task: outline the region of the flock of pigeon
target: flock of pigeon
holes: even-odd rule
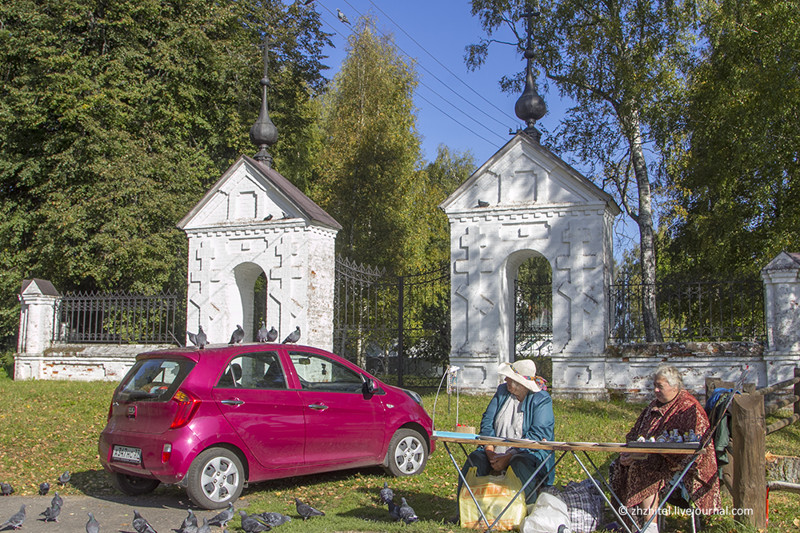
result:
[[[211,518],[204,518],[202,525],[198,525],[197,517],[191,509],[179,528],[174,530],[178,533],[210,533],[213,526],[224,529],[235,516],[234,504],[229,504],[228,508]],[[244,510],[238,510],[242,530],[246,533],[259,533],[268,531],[285,523],[291,521],[291,517],[275,512],[254,513],[249,515]],[[384,481],[384,486],[380,491],[380,501],[388,506],[390,516],[396,521],[402,521],[407,524],[417,521],[418,517],[408,504],[405,498],[401,498],[401,505],[394,504],[394,491]],[[45,522],[57,522],[64,501],[56,491],[49,507],[40,514]],[[310,518],[325,515],[323,511],[317,509],[295,497],[295,505],[297,513],[304,521]],[[0,531],[7,529],[20,529],[26,517],[26,503],[17,512],[0,525]],[[151,524],[135,509],[132,525],[136,533],[157,533]],[[86,524],[86,533],[99,533],[100,525],[91,512],[88,512],[89,519]],[[10,495],[15,491],[8,483],[0,483],[1,495]],[[70,481],[70,472],[64,472],[59,478],[59,484],[63,486]],[[50,487],[49,483],[45,482],[39,486],[39,495],[46,495]]]
[[[278,331],[273,327],[267,331],[266,325],[262,321],[262,325],[257,334],[257,341],[261,343],[274,342],[278,336]],[[187,336],[192,343],[200,349],[203,349],[208,343],[207,335],[200,325],[197,333],[187,332]],[[245,333],[241,325],[237,325],[230,338],[229,345],[239,344],[243,341]],[[283,344],[296,343],[299,341],[301,334],[299,325],[283,340]]]
[[[40,513],[44,522],[52,521],[57,523],[64,501],[57,491],[56,491],[49,507]],[[23,504],[18,512],[14,514],[7,520],[0,525],[0,531],[9,528],[15,529],[20,529],[26,517],[26,510],[27,504]],[[90,519],[86,526],[87,533],[99,533],[99,527],[91,512],[89,514]],[[14,493],[13,487],[9,483],[2,482],[0,485],[0,494],[3,496],[8,496]],[[70,471],[66,471],[58,477],[58,484],[65,487],[71,479]],[[44,495],[48,494],[50,487],[49,482],[44,482],[39,485],[39,494]],[[93,523],[92,529],[89,525]]]

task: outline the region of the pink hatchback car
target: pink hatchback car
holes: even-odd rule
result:
[[[148,494],[161,483],[182,485],[196,504],[207,509],[221,508],[238,498],[246,483],[351,468],[380,465],[396,477],[421,473],[433,448],[432,423],[417,393],[382,383],[362,369],[329,352],[311,347],[279,344],[246,344],[172,349],[142,353],[115,392],[99,442],[99,456],[117,488],[128,495]]]

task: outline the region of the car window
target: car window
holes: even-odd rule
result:
[[[361,393],[363,381],[361,374],[340,363],[321,355],[302,352],[290,352],[290,357],[303,389],[309,389],[336,392],[344,392]]]
[[[191,361],[184,359],[169,359],[160,358],[156,359],[147,359],[138,361],[131,369],[122,384],[116,398],[120,401],[167,401],[173,396],[175,391],[194,365]]]
[[[218,388],[267,389],[287,389],[285,375],[276,352],[258,352],[260,353],[244,354],[233,358],[226,368],[217,385]]]

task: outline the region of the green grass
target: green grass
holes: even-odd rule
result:
[[[116,383],[31,381],[15,382],[0,374],[0,480],[11,483],[19,495],[35,494],[41,481],[53,483],[65,467],[73,471],[73,481],[62,493],[100,495],[114,492],[97,459],[97,438],[105,423],[108,406]],[[295,516],[293,498],[298,497],[325,511],[325,520],[295,521],[280,527],[283,532],[362,531],[415,532],[466,531],[445,522],[456,513],[454,468],[442,446],[432,456],[424,473],[420,476],[391,479],[378,468],[355,470],[254,484],[246,489],[237,507],[247,503],[249,512],[274,511]],[[619,402],[595,402],[576,400],[555,400],[556,438],[568,441],[620,441],[641,410],[642,404]],[[797,529],[793,522],[800,514],[800,496],[776,491],[770,497],[770,529],[780,531]],[[398,498],[404,496],[422,518],[419,522],[406,526],[390,522],[386,508],[378,504],[378,490],[387,480]],[[796,424],[767,437],[768,450],[776,454],[800,455],[800,430]],[[477,425],[488,400],[487,396],[461,395],[458,405],[458,419],[460,423]],[[456,398],[443,395],[437,401],[435,418],[438,429],[452,429],[456,422]],[[574,460],[565,458],[557,468],[556,483],[585,479],[586,475]],[[731,518],[714,517],[709,532],[748,531],[734,523]],[[667,522],[668,531],[687,531],[687,519],[673,519]],[[604,471],[611,458],[611,454],[595,453],[591,458]],[[433,414],[434,392],[421,390],[427,410]],[[723,498],[723,506],[732,507],[730,496]],[[176,491],[180,489],[165,487],[157,491]]]

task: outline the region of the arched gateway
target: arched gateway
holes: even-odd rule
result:
[[[520,131],[440,205],[448,217],[451,229],[451,363],[463,369],[462,387],[476,392],[493,390],[497,384],[497,365],[514,359],[514,283],[519,265],[532,257],[543,256],[552,268],[553,358],[553,380],[559,391],[585,393],[604,386],[602,358],[608,331],[607,287],[612,273],[612,222],[621,211],[611,197],[539,143],[536,135]]]

